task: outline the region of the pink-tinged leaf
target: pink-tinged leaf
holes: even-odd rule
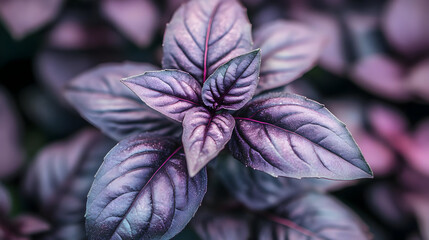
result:
[[[2,0],[0,3],[0,17],[4,22],[11,34],[15,39],[21,39],[37,30],[45,25],[54,19],[59,12],[60,9],[63,2],[63,0]]]
[[[223,113],[219,114],[213,113],[202,107],[194,108],[186,114],[183,123],[183,132],[182,139],[189,173],[192,178],[194,176],[214,158],[218,155],[218,154],[225,146],[230,139],[234,128],[235,122],[233,116],[228,113]]]
[[[143,74],[122,79],[122,82],[128,87],[145,103],[152,108],[168,117],[180,122],[182,121],[188,111],[193,108],[201,105],[200,97],[201,95],[201,85],[189,74],[179,70],[164,70],[158,71],[146,72]]]
[[[404,67],[394,60],[384,55],[379,54],[375,54],[362,59],[356,63],[351,70],[351,77],[354,82],[370,92],[396,101],[404,101],[409,99],[409,94],[405,89],[405,81],[404,77],[405,71]]]
[[[41,219],[37,217],[30,215],[20,215],[13,220],[14,224],[17,229],[18,232],[25,236],[42,233],[47,231],[50,229],[50,225],[48,223]]]
[[[426,59],[426,60],[418,64],[418,65],[411,69],[406,81],[407,90],[412,92],[411,93],[428,102],[429,102],[429,59]]]
[[[340,23],[334,17],[329,15],[325,13],[315,11],[310,9],[304,5],[302,5],[303,1],[292,1],[295,6],[291,8],[291,15],[298,20],[312,26],[313,31],[317,32],[322,35],[326,38],[326,45],[324,48],[320,58],[320,65],[324,68],[336,74],[341,75],[345,73],[347,66],[348,62],[346,58],[346,54],[343,48],[342,33]]]
[[[394,146],[398,146],[394,142],[403,136],[407,134],[408,123],[404,115],[396,109],[382,104],[373,104],[369,109],[368,116],[369,122],[371,126],[378,135],[390,143]]]
[[[345,126],[321,104],[298,95],[284,93],[276,95],[267,95],[253,100],[235,117],[236,125],[230,142],[229,147],[235,158],[241,161],[247,166],[266,172],[272,175],[297,178],[310,177],[315,177],[339,180],[348,180],[372,177],[372,172],[351,135]]]
[[[80,113],[85,118],[90,122],[99,128],[107,135],[119,141],[123,138],[143,132],[165,135],[175,134],[180,126],[174,122],[167,119],[161,114],[153,110],[146,105],[129,89],[119,81],[123,78],[142,73],[146,71],[157,69],[153,66],[148,64],[129,63],[105,64],[86,72],[80,75],[70,82],[65,91],[65,96],[69,101]]]
[[[20,120],[17,115],[14,105],[8,94],[4,89],[0,87],[0,167],[0,179],[8,178],[15,174],[23,164],[23,150],[20,143]]]
[[[350,98],[342,98],[334,101],[330,101],[327,105],[334,115],[338,117],[343,122],[344,122],[351,133],[354,137],[364,156],[376,176],[386,175],[392,171],[396,165],[396,158],[392,149],[373,135],[373,134],[364,129],[365,120],[364,117],[364,105],[360,99]]]
[[[11,210],[12,204],[11,206],[11,201],[9,193],[5,187],[0,183],[0,218],[8,217]]]
[[[261,59],[260,49],[248,53],[232,59],[228,62],[218,68],[207,80],[204,84],[202,90],[202,99],[205,105],[215,110],[225,109],[230,110],[237,110],[241,108],[251,99],[255,92],[259,81],[259,74]]]
[[[359,131],[361,132],[352,133],[365,158],[365,159],[373,171],[375,176],[381,176],[386,175],[392,172],[397,165],[396,161],[396,157],[392,149],[383,142],[364,130]]]
[[[88,192],[93,181],[93,177],[99,167],[103,161],[103,157],[114,144],[114,142],[95,130],[87,129],[64,141],[55,143],[46,147],[39,153],[30,168],[25,180],[24,190],[26,194],[44,215],[54,224],[53,229],[57,229],[70,224],[80,224],[80,232],[84,232],[84,224],[85,202]]]
[[[144,47],[150,44],[158,27],[159,11],[151,0],[101,0],[101,8],[106,17],[125,35],[129,38],[137,45],[141,47]]]
[[[138,135],[138,136],[126,139],[122,141],[110,151],[96,175],[94,183],[88,195],[86,218],[87,233],[90,239],[170,239],[184,228],[191,219],[200,205],[207,188],[207,174],[205,170],[201,171],[192,179],[188,174],[185,158],[181,145],[175,139],[166,137],[151,137],[147,135]]]
[[[387,5],[382,25],[382,28],[387,36],[387,40],[401,53],[408,56],[413,57],[423,54],[429,50],[429,28],[427,24],[429,20],[428,12],[429,10],[429,2],[426,0],[392,0]]]
[[[235,0],[213,0],[209,1],[201,0],[192,0],[180,7],[176,12],[166,28],[163,45],[164,49],[163,66],[164,69],[177,69],[189,72],[201,85],[220,66],[235,57],[250,51],[252,46],[251,27],[246,15],[245,9]]]
[[[423,195],[409,194],[405,196],[405,198],[408,203],[408,205],[412,210],[416,216],[417,217],[420,230],[423,239],[429,239],[429,195]]]
[[[403,189],[406,189],[411,192],[421,193],[424,194],[429,195],[429,189],[427,184],[429,181],[429,176],[423,174],[419,172],[414,170],[413,168],[406,166],[399,172],[398,177],[400,185]]]
[[[283,201],[291,198],[299,194],[312,191],[324,192],[339,189],[353,184],[353,181],[339,181],[313,178],[297,179],[282,177],[276,178],[260,171],[255,170],[249,167],[244,166],[230,155],[217,159],[217,166],[216,173],[224,185],[232,195],[250,209],[257,210],[265,209],[276,206]]]
[[[258,91],[261,91],[278,87],[285,85],[296,79],[312,68],[315,64],[321,52],[323,45],[323,37],[309,27],[300,23],[288,21],[277,21],[273,23],[268,23],[257,30],[255,34],[255,46],[262,49],[262,59],[260,77],[261,78],[258,87]]]
[[[408,164],[412,166],[415,170],[429,177],[429,131],[429,119],[426,119],[419,124],[416,129],[413,135],[409,136],[403,136],[399,139],[401,140],[398,144],[398,149],[403,155]]]
[[[202,239],[207,240],[230,240],[251,239],[251,234],[249,221],[246,219],[245,215],[240,215],[232,213],[221,213],[218,211],[214,212],[207,209],[200,209],[192,221],[192,225],[196,232]]]
[[[86,50],[101,49],[106,50],[106,48],[118,48],[121,43],[121,38],[116,32],[103,22],[93,16],[84,13],[87,12],[73,11],[66,11],[60,19],[49,32],[47,38],[47,45],[52,48],[59,50]]]
[[[266,220],[261,219],[257,227],[258,236],[260,240],[291,239],[291,240],[300,239],[318,239],[341,240],[345,239],[362,240],[371,239],[367,226],[348,208],[337,200],[330,196],[317,193],[309,193],[297,197],[289,201],[282,203],[279,207],[274,210],[274,213],[268,213],[263,215]]]

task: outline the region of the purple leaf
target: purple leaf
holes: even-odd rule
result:
[[[405,69],[399,63],[385,55],[375,54],[361,60],[354,65],[351,71],[351,77],[353,81],[370,92],[397,101],[401,101],[408,100],[409,96],[408,91],[404,91],[405,85],[404,77]]]
[[[266,24],[256,31],[255,36],[255,46],[262,49],[262,60],[259,86],[257,91],[261,91],[282,86],[289,83],[302,75],[314,66],[321,52],[324,41],[322,37],[310,28],[302,24],[296,22],[282,21]]]
[[[146,0],[103,0],[101,3],[101,8],[106,17],[124,34],[129,38],[137,45],[141,47],[144,47],[151,43],[158,26],[159,13],[158,10],[152,1]]]
[[[202,239],[207,240],[229,240],[250,239],[250,232],[249,224],[245,217],[237,214],[227,213],[229,214],[216,212],[204,209],[205,210],[200,209],[193,220],[192,224],[197,233]]]
[[[224,109],[231,110],[237,110],[244,106],[252,97],[254,95],[259,79],[259,72],[261,60],[260,49],[248,53],[232,59],[228,62],[218,68],[207,80],[204,84],[202,90],[202,99],[205,105],[216,110]]]
[[[332,197],[317,193],[312,193],[299,196],[292,200],[284,203],[274,210],[274,213],[265,214],[265,218],[269,221],[260,221],[257,229],[260,240],[289,239],[293,240],[298,239],[325,239],[334,240],[351,239],[358,240],[371,239],[367,226],[350,210],[345,206]]]
[[[30,0],[32,1],[24,0],[2,0],[0,3],[0,16],[13,37],[16,39],[22,39],[27,35],[37,30],[54,19],[59,12],[60,9],[63,2],[63,0]]]
[[[123,79],[122,82],[128,87],[144,102],[150,107],[171,118],[180,122],[182,121],[186,113],[191,109],[200,106],[201,85],[189,74],[178,70],[164,70],[158,71],[146,72],[143,74]]]
[[[291,13],[293,17],[312,26],[314,31],[316,31],[321,34],[327,38],[327,43],[324,49],[320,58],[320,65],[330,71],[336,74],[341,75],[345,73],[348,63],[346,58],[346,54],[343,48],[342,37],[342,30],[340,24],[335,17],[325,13],[312,10],[307,7],[302,5],[303,1],[293,1],[293,5],[298,5],[292,8]]]
[[[235,117],[236,125],[229,147],[235,157],[248,166],[268,173],[275,176],[281,176],[297,178],[308,177],[315,177],[339,180],[348,180],[371,177],[372,173],[355,142],[343,123],[341,122],[320,104],[301,96],[286,93],[277,95],[267,95],[253,100]]]
[[[407,205],[411,207],[412,211],[414,212],[418,220],[418,222],[422,237],[422,239],[428,239],[429,237],[429,196],[412,194],[408,194],[404,197],[408,203]]]
[[[48,231],[50,229],[50,225],[46,222],[39,218],[31,215],[20,215],[13,220],[15,227],[16,227],[18,232],[25,236],[26,235],[31,235],[40,233]]]
[[[119,64],[106,64],[84,73],[80,75],[76,78],[67,86],[65,94],[70,103],[90,122],[99,128],[106,134],[119,141],[124,138],[142,132],[146,132],[169,135],[174,134],[179,126],[162,115],[145,105],[136,95],[120,82],[121,78],[127,77],[147,71],[155,69],[155,67],[148,64],[125,63]]]
[[[43,149],[37,156],[26,177],[24,189],[27,195],[31,199],[35,202],[43,214],[59,226],[75,223],[83,223],[84,219],[85,205],[85,200],[93,180],[94,175],[101,164],[104,156],[113,145],[112,141],[97,131],[88,129],[65,141],[55,143]],[[82,224],[80,229],[84,230]]]
[[[170,239],[184,228],[193,216],[200,205],[207,188],[207,180],[206,171],[201,171],[197,176],[190,178],[187,172],[185,156],[179,143],[172,138],[164,137],[150,137],[146,135],[139,135],[122,141],[110,151],[98,172],[88,197],[86,217],[87,233],[90,239]]]
[[[225,146],[230,139],[235,123],[233,116],[227,113],[218,114],[210,112],[206,109],[202,107],[194,108],[186,114],[183,123],[183,131],[182,140],[184,147],[188,169],[190,176],[193,177],[214,158],[218,155],[218,154]]]
[[[429,29],[427,25],[429,18],[427,13],[429,10],[429,3],[425,0],[414,0],[411,2],[408,0],[390,0],[386,8],[384,19],[382,26],[382,28],[387,36],[387,40],[401,53],[412,57],[420,55],[428,51],[429,49]]]
[[[216,172],[221,180],[232,195],[250,209],[259,210],[264,209],[278,205],[281,202],[302,193],[310,191],[317,191],[324,192],[337,189],[345,186],[350,185],[351,181],[338,181],[314,178],[302,179],[297,179],[282,177],[275,178],[266,173],[249,168],[244,166],[232,157],[229,154],[228,156],[217,160],[218,168]]]
[[[163,44],[164,48],[163,69],[179,69],[188,72],[202,84],[220,66],[232,58],[250,51],[252,46],[251,27],[243,8],[236,0],[214,0],[210,1],[198,0],[193,0],[181,6],[176,12],[166,29]]]
[[[23,150],[20,144],[20,120],[17,115],[14,105],[6,91],[0,87],[0,154],[0,179],[6,178],[10,177],[16,173],[18,169],[22,166],[23,162]]]
[[[0,218],[6,217],[10,215],[9,214],[11,210],[11,201],[9,193],[5,187],[0,183]]]
[[[409,75],[406,79],[406,83],[405,84],[408,90],[409,91],[410,91],[415,95],[428,102],[429,102],[429,59],[426,59],[411,69]]]

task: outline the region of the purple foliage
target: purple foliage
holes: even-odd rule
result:
[[[0,154],[0,179],[8,178],[15,174],[19,169],[23,163],[23,155],[24,155],[20,141],[21,129],[20,130],[21,124],[20,119],[18,118],[15,107],[8,93],[4,89],[0,87]]]
[[[95,180],[88,197],[86,217],[86,225],[90,239],[169,239],[175,235],[183,229],[199,207],[206,191],[207,183],[206,170],[201,171],[192,179],[188,174],[181,144],[171,137],[152,137],[145,134],[123,140],[111,150],[97,173]]]
[[[106,64],[81,74],[70,82],[66,88],[65,95],[71,104],[90,122],[102,130],[107,135],[119,141],[128,136],[134,135],[141,132],[146,132],[169,135],[177,132],[177,127],[173,122],[166,119],[160,114],[154,111],[138,99],[136,95],[120,82],[121,78],[131,76],[145,71],[158,69],[150,64],[142,64],[130,63]]]
[[[63,3],[63,0],[2,0],[0,3],[0,17],[4,22],[11,34],[15,39],[21,39],[25,37],[29,34],[37,30],[45,25],[54,19],[57,15]]]
[[[344,124],[339,121],[325,108],[318,103],[297,95],[289,94],[282,94],[272,95],[268,94],[253,100],[242,110],[236,116],[236,126],[229,147],[235,158],[241,161],[247,166],[263,171],[275,176],[279,176],[299,178],[306,177],[319,177],[342,180],[371,177],[372,173],[365,161],[360,151]]]
[[[55,143],[42,150],[37,156],[26,177],[24,189],[26,193],[34,202],[41,213],[55,225],[55,229],[45,236],[54,239],[60,236],[64,230],[74,226],[74,230],[69,233],[76,239],[83,239],[85,235],[83,223],[83,215],[85,211],[85,200],[88,192],[93,180],[94,175],[103,160],[103,157],[113,145],[112,141],[97,131],[88,129],[65,141]]]
[[[260,27],[255,33],[255,47],[261,48],[262,52],[262,58],[261,71],[260,75],[261,79],[257,91],[261,91],[278,87],[283,86],[298,78],[315,65],[322,49],[324,40],[322,36],[314,33],[312,29],[302,24],[289,21],[277,21],[275,22],[270,22]]]

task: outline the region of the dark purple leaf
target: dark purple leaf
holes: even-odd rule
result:
[[[314,66],[321,52],[323,44],[323,38],[312,29],[300,23],[287,21],[277,21],[260,27],[255,34],[255,46],[262,49],[262,61],[258,91],[279,87],[289,83],[302,75]]]
[[[266,173],[249,168],[244,166],[230,155],[217,159],[217,170],[216,172],[221,180],[232,195],[233,195],[250,209],[260,210],[275,206],[286,199],[288,199],[302,193],[310,191],[317,191],[324,192],[337,189],[345,186],[350,185],[351,181],[338,181],[314,178],[302,179],[295,179],[283,177],[275,178]]]
[[[245,216],[231,213],[229,214],[216,212],[204,209],[200,209],[193,220],[192,224],[198,235],[204,240],[231,240],[250,239],[251,233],[248,221],[246,220]]]
[[[42,213],[52,221],[56,225],[61,226],[76,223],[81,223],[81,229],[84,230],[83,225],[85,209],[85,200],[93,180],[94,175],[101,164],[105,155],[114,143],[109,139],[97,131],[88,129],[81,132],[66,141],[55,143],[45,148],[38,154],[25,179],[25,191],[28,197],[34,201]]]
[[[5,25],[11,33],[11,34],[15,39],[19,39],[23,38],[27,35],[37,30],[54,19],[59,12],[62,4],[63,0],[30,0],[32,1],[24,0],[2,0],[0,3],[0,17],[4,21]]]
[[[371,177],[372,173],[355,142],[346,127],[322,105],[300,95],[287,94],[267,95],[253,100],[235,117],[236,125],[229,146],[235,158],[240,160],[247,166],[263,171],[275,176],[281,176],[297,178],[308,177],[316,177],[340,180],[348,180]]]
[[[99,128],[106,134],[119,141],[128,136],[143,132],[148,132],[156,134],[164,134],[169,135],[174,134],[179,126],[162,115],[147,106],[130,90],[120,82],[122,78],[142,73],[146,71],[155,69],[155,67],[148,64],[126,63],[120,64],[110,64],[104,65],[84,73],[73,80],[66,88],[66,96],[70,103],[73,104],[86,119]]]
[[[98,172],[88,197],[86,217],[87,232],[90,239],[170,239],[184,228],[199,207],[206,191],[207,183],[206,170],[202,171],[193,178],[189,177],[186,165],[185,156],[178,141],[167,137],[150,137],[146,135],[139,135],[122,141],[110,151]]]
[[[429,8],[429,2],[426,0],[415,0],[411,2],[407,0],[390,0],[386,8],[384,19],[382,26],[384,31],[387,36],[387,40],[401,53],[413,57],[429,51],[429,29],[427,25],[429,18],[428,14]]]
[[[68,240],[66,239],[75,240],[87,240],[86,233],[84,227],[82,223],[75,223],[77,224],[72,224],[57,226],[51,231],[47,233],[42,235],[40,239],[45,240],[54,240],[63,239]]]
[[[259,72],[261,60],[260,49],[248,53],[232,59],[228,62],[218,68],[207,80],[204,84],[202,90],[202,99],[205,105],[216,110],[224,109],[231,110],[237,110],[244,106],[253,96],[257,87],[259,79]]]
[[[429,60],[428,58],[411,69],[409,75],[406,80],[406,85],[409,92],[410,90],[413,94],[426,101],[429,102]]]
[[[382,54],[376,54],[365,58],[356,63],[351,70],[351,79],[359,85],[369,91],[375,94],[397,101],[403,101],[408,99],[409,95],[408,91],[405,91],[405,81],[404,77],[405,71],[404,67],[394,60]]]
[[[252,46],[251,27],[243,8],[236,0],[214,0],[210,1],[200,0],[193,0],[181,6],[174,15],[171,21],[167,26],[165,33],[163,45],[164,47],[163,68],[168,69],[179,69],[188,72],[202,84],[220,66],[232,58],[250,51]]]
[[[137,46],[144,47],[150,44],[158,27],[159,11],[151,0],[101,0],[101,8],[106,17],[125,35],[133,41]]]
[[[122,80],[122,82],[132,90],[141,100],[154,109],[177,121],[181,122],[189,110],[200,105],[201,86],[190,74],[177,70],[164,70],[160,71],[145,72],[144,74],[131,77]]]
[[[228,141],[230,140],[235,123],[233,116],[228,113],[224,113],[218,114],[209,112],[208,110],[202,107],[194,108],[186,114],[183,123],[183,131],[182,140],[184,147],[184,151],[186,155],[186,159],[189,173],[191,177],[195,176],[201,169],[207,165],[209,161],[216,157],[220,151],[224,148]]]
[[[5,187],[0,183],[0,218],[9,216],[9,214],[11,210],[11,201],[9,193]]]
[[[20,215],[13,220],[14,224],[17,229],[18,232],[25,236],[30,235],[36,234],[48,231],[50,229],[50,225],[46,222],[39,218],[31,215]]]
[[[298,239],[309,239],[340,240],[347,239],[360,240],[371,239],[368,228],[354,213],[341,203],[332,197],[317,193],[310,193],[308,194],[299,196],[292,200],[284,203],[274,210],[274,213],[269,213],[265,215],[266,220],[259,223],[258,228],[259,240],[289,239],[293,240]]]
[[[16,173],[21,166],[23,162],[23,150],[20,144],[20,120],[17,115],[14,105],[6,91],[0,87],[0,167],[0,179],[7,178],[11,176]]]

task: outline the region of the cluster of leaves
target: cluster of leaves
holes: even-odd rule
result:
[[[98,1],[32,0],[5,0],[0,2],[0,17],[6,29],[0,27],[0,70],[2,79],[25,79],[18,84],[23,87],[35,78],[38,84],[21,91],[8,82],[0,94],[0,239],[319,239],[424,239],[428,237],[429,170],[427,162],[429,137],[424,101],[427,97],[427,28],[423,27],[427,17],[425,0],[416,0],[411,4],[404,0],[369,1],[329,0],[242,0],[248,11],[236,0],[104,0]],[[34,77],[25,62],[1,64],[17,57],[35,40],[40,47],[34,57]],[[68,135],[85,124],[69,105],[77,109],[81,116],[102,131],[84,129],[63,140],[41,147],[48,141]],[[369,224],[370,229],[347,207],[333,196],[343,199]],[[298,81],[294,81],[315,65],[320,55],[320,67]],[[354,179],[371,177],[373,169],[376,179],[362,183]],[[9,39],[5,30],[17,41],[8,48]],[[332,114],[321,104],[300,95],[326,103]],[[105,63],[95,68],[101,62],[120,62],[126,59],[139,62]],[[394,106],[390,100],[409,103]],[[33,158],[32,163],[26,164],[25,158]],[[358,85],[348,84],[346,77]],[[164,41],[160,34],[165,28]],[[156,66],[162,60],[162,69]]]
[[[78,109],[82,115],[109,135],[120,141],[108,154],[98,172],[88,197],[86,219],[87,235],[92,239],[121,238],[170,239],[185,227],[201,203],[207,188],[207,175],[205,167],[226,145],[234,157],[248,166],[275,176],[300,178],[313,177],[346,180],[369,177],[372,173],[347,129],[324,106],[300,96],[287,93],[271,93],[270,89],[285,85],[298,77],[313,65],[322,46],[322,39],[300,24],[281,21],[257,31],[255,35],[255,47],[261,48],[251,51],[253,47],[251,29],[243,8],[235,1],[216,0],[205,2],[195,0],[185,4],[176,11],[165,32],[163,66],[167,70],[149,71],[136,76],[136,71],[154,68],[147,65],[126,64],[104,66],[79,76],[67,86],[66,97]],[[183,126],[182,140],[169,136],[181,128],[171,121],[181,122]],[[144,103],[138,103],[135,96],[118,81],[122,78],[123,83],[131,89]],[[287,196],[279,196],[280,201]],[[260,95],[252,99],[255,93]]]

